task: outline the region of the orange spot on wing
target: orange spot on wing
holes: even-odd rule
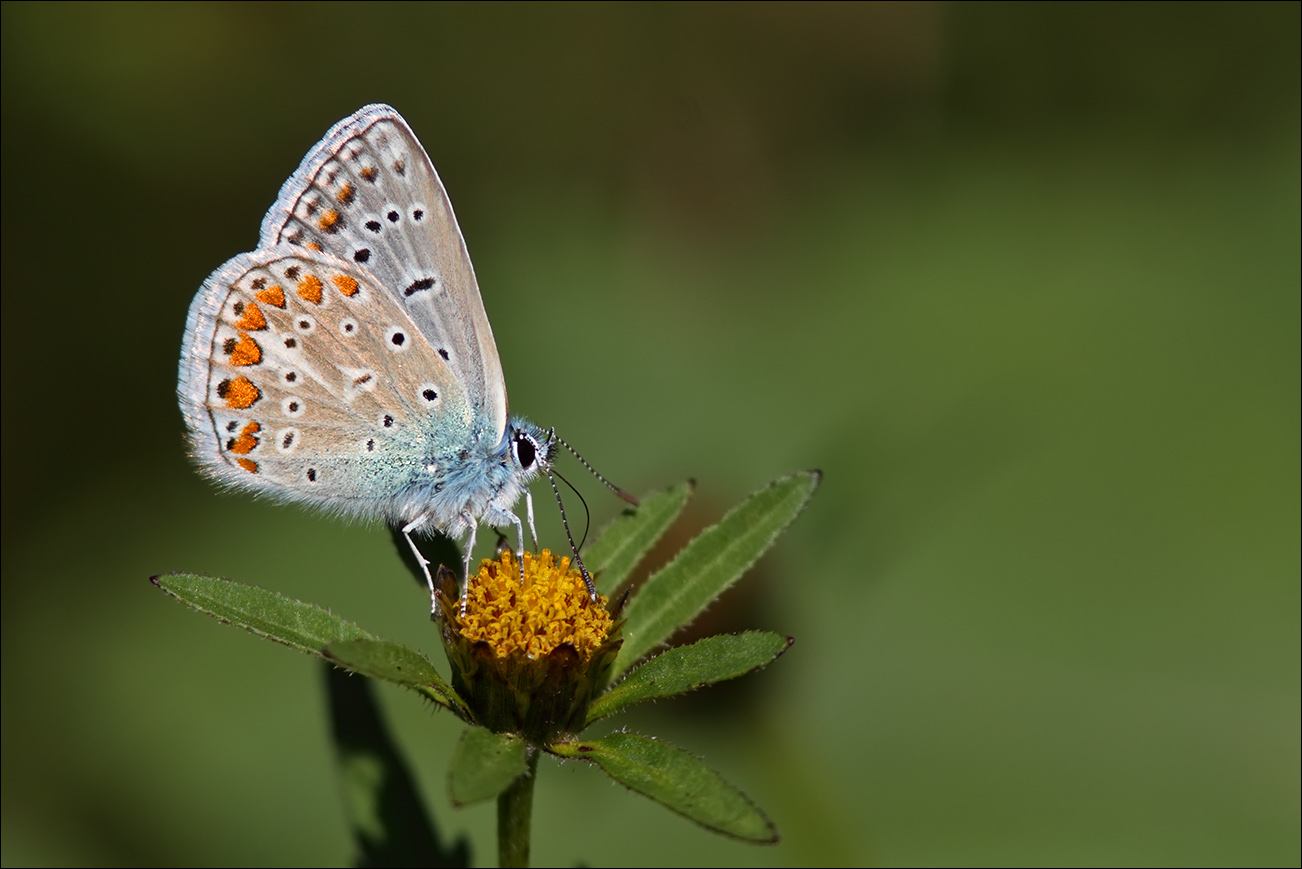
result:
[[[283,309],[285,306],[285,296],[281,286],[274,285],[269,288],[258,290],[255,294],[255,298],[264,303]]]
[[[235,322],[236,327],[243,330],[253,331],[264,330],[267,326],[267,322],[259,307],[254,303],[240,303],[236,310],[240,317]]]
[[[229,358],[232,365],[237,366],[246,366],[258,364],[262,358],[261,349],[253,339],[241,331],[239,339],[229,351]]]
[[[254,436],[261,428],[259,423],[251,422],[244,427],[239,436],[231,441],[228,445],[228,450],[239,455],[245,455],[252,451],[258,444],[260,439]]]
[[[320,304],[322,300],[323,285],[321,281],[317,276],[309,274],[301,281],[297,284],[297,292],[300,297],[314,304]]]
[[[245,470],[251,473],[258,473],[258,466],[256,462],[245,458],[242,458],[237,460],[238,465]]]
[[[338,201],[346,205],[352,203],[355,193],[355,189],[350,183],[346,183],[336,192],[336,197]]]
[[[343,295],[350,297],[356,294],[359,289],[359,283],[349,275],[336,275],[331,278],[332,283],[336,286]]]
[[[335,230],[341,218],[338,211],[332,209],[323,214],[318,223],[318,227],[325,232],[331,232]]]
[[[378,172],[375,167],[366,167],[359,171],[363,179],[373,183],[376,179]]]
[[[229,408],[236,409],[245,409],[251,406],[260,399],[261,394],[257,387],[248,379],[242,376],[231,380],[223,380],[217,387],[217,396],[224,400]]]
[[[319,252],[323,250],[322,246],[316,242],[310,242],[305,246],[309,249]]]

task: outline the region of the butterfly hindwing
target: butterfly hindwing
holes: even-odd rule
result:
[[[427,476],[430,465],[445,459],[471,435],[474,411],[465,389],[435,348],[422,338],[411,316],[368,270],[327,253],[282,245],[236,257],[212,274],[191,306],[181,361],[180,394],[195,453],[209,473],[225,483],[356,515],[383,516],[391,512],[395,496]]]
[[[260,245],[266,247],[287,243],[328,252],[369,271],[395,302],[403,308],[464,389],[474,413],[474,439],[490,445],[498,444],[506,427],[507,404],[501,365],[467,251],[449,200],[427,154],[404,120],[388,106],[376,105],[363,108],[331,129],[285,184],[263,223]]]

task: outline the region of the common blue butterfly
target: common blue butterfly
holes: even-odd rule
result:
[[[205,473],[225,485],[350,516],[386,520],[400,527],[434,590],[427,563],[411,539],[412,532],[438,530],[463,540],[467,578],[478,523],[515,527],[519,554],[524,545],[523,525],[513,508],[522,494],[536,546],[530,481],[551,467],[561,440],[520,417],[509,417],[501,364],[464,242],[447,195],[422,145],[392,107],[375,103],[334,125],[285,183],[262,224],[257,250],[233,258],[208,277],[190,306],[181,353],[178,391],[193,454]]]

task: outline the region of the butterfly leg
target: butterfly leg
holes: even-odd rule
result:
[[[431,618],[435,617],[438,611],[434,583],[429,569],[430,563],[417,547],[411,536],[411,532],[423,526],[428,519],[424,515],[408,523],[402,528],[402,532],[423,572],[427,581],[431,599]]]
[[[464,516],[468,521],[468,531],[464,545],[463,582],[460,603],[460,614],[464,617],[467,612],[468,596],[471,577],[470,570],[474,545],[477,533],[477,522],[473,516]]]
[[[531,493],[526,487],[525,496],[528,522],[535,552],[538,550],[538,540],[534,520],[534,511]]]
[[[523,527],[520,518],[513,513],[509,513],[517,532],[517,548],[515,552],[516,559],[519,566],[520,578],[522,586],[525,580],[522,555],[524,547]],[[530,511],[530,523],[531,531],[533,530],[532,515]],[[535,533],[534,537],[535,545],[535,550],[537,545]]]

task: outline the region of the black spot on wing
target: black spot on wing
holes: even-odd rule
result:
[[[434,287],[436,283],[436,279],[432,277],[427,277],[415,281],[405,288],[403,292],[404,296],[409,297],[419,292],[428,290]]]

